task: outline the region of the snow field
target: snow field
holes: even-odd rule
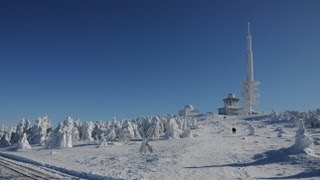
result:
[[[7,151],[4,153],[35,160],[35,161],[71,170],[80,174],[91,174],[100,177],[106,177],[129,179],[250,179],[265,178],[269,179],[284,178],[296,179],[297,178],[316,178],[320,176],[319,169],[319,158],[315,157],[319,155],[319,146],[315,143],[313,147],[315,156],[311,156],[304,152],[294,153],[289,151],[292,146],[297,145],[296,137],[302,137],[297,134],[298,129],[292,121],[274,121],[267,118],[256,120],[242,120],[232,116],[213,116],[209,115],[198,122],[199,128],[192,130],[192,138],[171,139],[167,140],[158,139],[149,141],[149,144],[155,149],[153,153],[140,154],[138,151],[141,145],[140,141],[132,141],[126,144],[123,142],[118,142],[110,143],[106,146],[102,148],[97,148],[99,142],[95,142],[80,141],[74,144],[72,148],[47,149],[40,146],[33,146],[33,149],[26,151]],[[319,128],[304,132],[308,133],[314,142],[319,140],[320,134]],[[237,128],[237,133],[233,134],[231,130],[233,127]]]

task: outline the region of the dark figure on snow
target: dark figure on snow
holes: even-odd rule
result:
[[[232,133],[235,134],[236,132],[236,128],[233,127],[232,129]]]

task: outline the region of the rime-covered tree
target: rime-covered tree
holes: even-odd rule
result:
[[[17,150],[20,150],[31,149],[31,147],[27,139],[27,135],[28,134],[24,133],[23,134],[18,142]]]
[[[92,132],[92,136],[95,140],[99,140],[104,136],[105,136],[106,133],[107,135],[107,129],[105,123],[101,121],[97,121],[94,125],[94,128]]]
[[[147,131],[147,136],[151,138],[158,139],[161,133],[163,133],[164,128],[163,127],[162,122],[158,116],[154,116],[156,117],[153,117],[150,123],[149,127]]]
[[[5,128],[4,130],[3,128],[2,135],[0,141],[0,145],[3,146],[7,146],[11,145],[11,137],[12,133],[14,130],[14,128],[8,128],[10,129]]]
[[[298,129],[296,132],[295,138],[295,142],[290,148],[290,150],[294,153],[304,153],[304,152],[309,154],[313,154],[313,143],[311,137],[307,134],[304,126],[303,121],[296,118],[295,121],[295,123],[298,128]]]
[[[111,128],[107,135],[106,136],[106,140],[109,141],[113,141],[117,140],[117,137],[116,132],[114,127],[111,127]]]
[[[177,124],[175,119],[173,118],[172,118],[168,120],[166,124],[166,128],[165,137],[168,139],[176,139],[180,138],[181,133],[182,133],[180,129],[179,128],[178,124]]]
[[[90,121],[88,121],[82,126],[81,131],[81,140],[92,141],[93,141],[92,132],[94,128],[94,124]]]
[[[149,117],[144,117],[146,118],[141,118],[139,121],[139,127],[140,125],[139,130],[140,135],[142,138],[145,137],[150,138],[148,132],[150,126],[151,118]]]
[[[32,144],[36,144],[45,145],[46,137],[47,139],[47,134],[51,131],[52,127],[52,126],[49,120],[48,116],[42,116],[44,117],[40,117],[36,120],[36,124],[32,127],[30,135],[28,138],[29,138],[29,142]]]
[[[132,124],[129,120],[125,120],[122,126],[121,134],[119,136],[119,140],[122,141],[127,141],[135,137],[134,134],[134,130]]]
[[[30,121],[28,119],[24,119],[24,117],[21,122],[17,125],[16,130],[13,134],[12,132],[11,143],[13,144],[18,142],[21,138],[23,134],[24,133],[25,133],[29,134],[31,129],[30,125]]]
[[[107,140],[103,135],[100,140],[100,142],[98,146],[96,147],[99,148],[105,148],[109,145],[108,144]]]
[[[78,119],[76,120],[75,120],[73,124],[72,137],[72,141],[74,142],[79,141],[81,136],[80,132],[81,124],[79,119]]]
[[[52,148],[59,148],[72,147],[73,145],[72,138],[72,134],[74,126],[73,124],[73,120],[71,117],[67,117],[67,118],[64,122],[59,124],[58,126],[51,135],[48,141],[47,146],[47,147]]]
[[[119,138],[121,134],[122,130],[122,122],[124,121],[119,121],[117,120],[112,122],[112,127],[113,127],[117,138]]]

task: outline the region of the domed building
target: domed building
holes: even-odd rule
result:
[[[178,115],[181,116],[194,116],[198,114],[198,111],[195,109],[194,108],[191,104],[187,104],[189,105],[185,105],[183,109],[178,112]]]
[[[218,109],[218,113],[222,115],[239,115],[240,113],[241,108],[239,107],[238,102],[240,101],[238,97],[237,99],[236,97],[233,93],[229,93],[227,97],[228,98],[223,99],[224,105],[224,107]]]

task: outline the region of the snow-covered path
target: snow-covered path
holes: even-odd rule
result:
[[[74,178],[70,176],[50,169],[46,169],[42,167],[35,166],[33,165],[15,161],[13,160],[2,157],[0,157],[0,178],[7,179],[21,179],[26,180],[30,179],[34,180],[41,179],[71,179]]]
[[[242,156],[245,149],[238,146],[239,142],[243,141],[245,144],[245,134],[246,132],[244,128],[246,126],[238,125],[230,126],[231,122],[225,122],[229,119],[225,119],[221,121],[212,121],[205,126],[203,126],[203,129],[199,131],[198,135],[202,137],[201,139],[194,139],[196,142],[184,156],[188,157],[190,158],[183,158],[184,160],[185,167],[184,171],[191,171],[187,173],[182,172],[181,174],[194,174],[195,177],[199,177],[201,179],[205,179],[209,177],[213,177],[216,179],[235,179],[233,178],[247,179],[249,176],[247,172],[242,168],[239,168],[224,166],[226,164],[237,163],[246,160]],[[231,130],[232,126],[237,128],[237,133],[233,135]],[[201,149],[201,153],[199,153],[199,149]],[[187,178],[187,176],[183,178]]]

